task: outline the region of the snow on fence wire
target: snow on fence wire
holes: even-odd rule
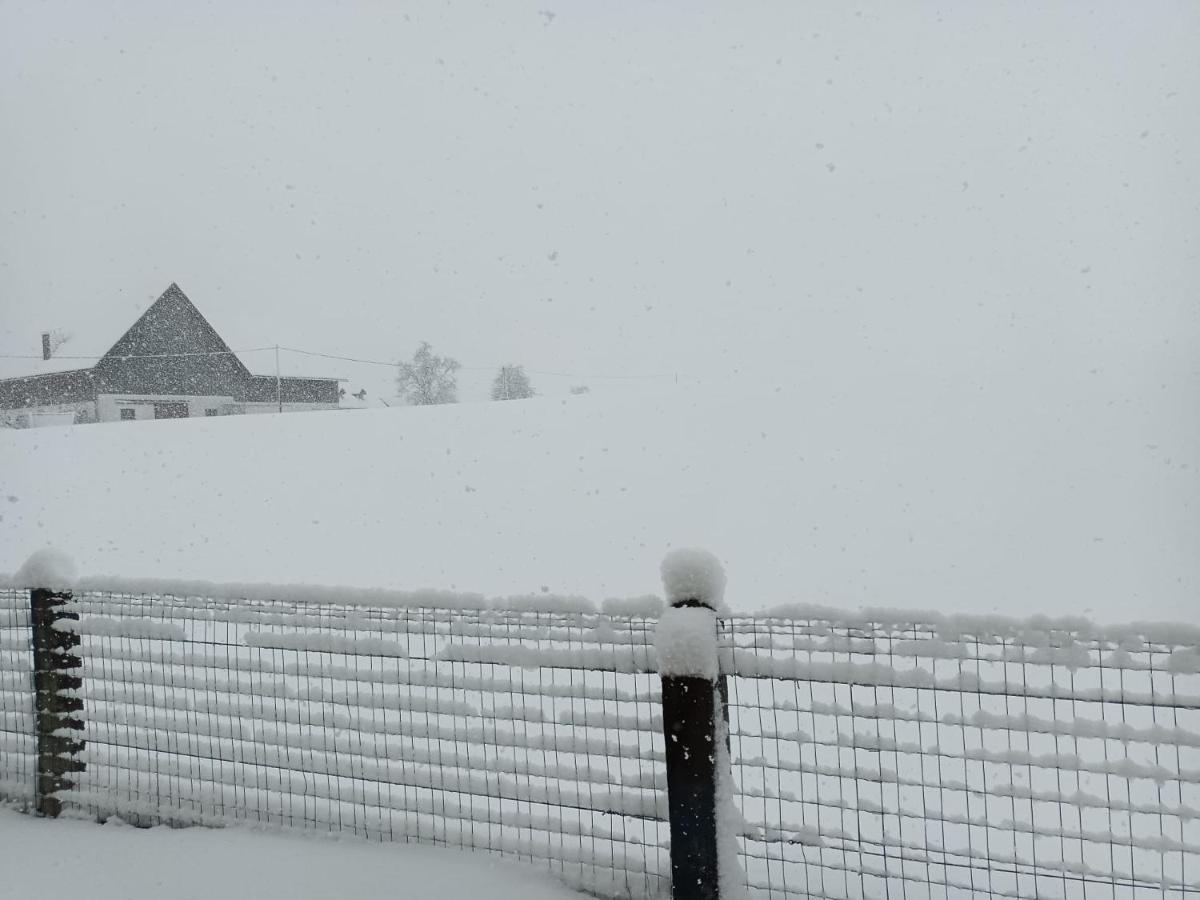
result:
[[[80,634],[85,767],[62,797],[64,809],[139,823],[216,824],[246,822],[350,832],[370,839],[419,841],[500,853],[550,866],[569,882],[606,896],[659,897],[669,877],[658,676],[651,666],[654,619],[536,611],[369,607],[312,602],[215,600],[210,598],[76,591],[71,608],[81,619],[63,626]],[[28,802],[33,780],[33,714],[27,657],[29,592],[8,592],[5,598],[4,682],[6,751],[0,793]]]
[[[743,865],[753,887],[770,896],[915,898],[975,896],[1042,898],[1196,897],[1200,891],[1200,639],[1195,628],[1100,629],[1085,623],[907,617],[899,613],[848,617],[827,611],[788,610],[775,617],[734,617],[726,621],[723,669],[729,675],[732,765],[749,834],[743,840]]]
[[[74,599],[80,647],[86,769],[63,799],[68,809],[144,822],[219,824],[238,821],[352,832],[372,839],[426,841],[526,858],[601,896],[664,897],[670,873],[661,693],[653,636],[656,614],[605,614],[580,608],[470,609],[310,597],[282,600],[103,591],[77,588]],[[729,695],[729,735],[742,865],[752,897],[929,898],[1196,898],[1200,891],[1200,638],[1195,628],[1135,627],[1105,630],[1079,622],[1023,622],[792,609],[761,616],[731,616],[722,625],[721,665]],[[31,804],[36,761],[27,591],[0,591],[0,797]]]
[[[0,588],[0,801],[6,800],[32,806],[34,800],[36,764],[36,742],[34,724],[33,658],[30,636],[31,624],[30,596],[28,591]]]

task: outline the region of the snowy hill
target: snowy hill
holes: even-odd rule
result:
[[[585,397],[446,407],[119,424],[0,433],[0,570],[14,570],[36,548],[50,543],[72,554],[83,572],[201,579],[450,588],[496,594],[554,591],[600,598],[656,591],[658,562],[669,545],[702,545],[715,551],[728,564],[730,605],[749,610],[791,601],[1025,613],[1090,613],[1101,619],[1195,617],[1193,601],[1200,582],[1197,468],[1186,463],[1199,457],[1195,432],[1125,408],[1118,416],[1104,393],[1069,393],[1070,403],[1040,394],[992,396],[984,385],[946,382],[916,390],[901,383],[721,395],[681,392],[632,399]]]

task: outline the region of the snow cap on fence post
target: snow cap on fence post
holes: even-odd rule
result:
[[[662,614],[656,627],[655,646],[661,678],[673,900],[720,900],[722,883],[717,798],[718,724],[720,709],[716,608],[722,601],[725,578],[719,562],[712,554],[697,550],[675,550],[664,559],[661,572],[669,606]]]
[[[44,589],[54,591],[66,591],[74,588],[78,579],[77,569],[72,559],[66,554],[52,547],[46,547],[33,552],[13,576],[13,587],[28,589]]]
[[[666,555],[661,565],[661,574],[668,606],[702,606],[718,612],[724,612],[724,594],[726,578],[722,565],[715,555],[705,549],[677,548]]]
[[[668,554],[663,561],[661,571],[669,608],[662,613],[656,628],[655,644],[660,676],[695,676],[715,680],[719,673],[716,628],[716,610],[723,602],[725,575],[720,563],[714,555],[705,550],[677,549]]]

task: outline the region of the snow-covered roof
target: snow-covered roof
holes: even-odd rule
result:
[[[48,308],[39,311],[37,322],[6,319],[0,326],[0,379],[31,377],[92,368],[134,325],[154,305],[167,299],[180,299],[195,306],[176,283],[171,283],[153,302],[147,303],[143,297],[131,302],[127,297],[98,301],[84,306],[74,305],[69,316]],[[330,372],[337,366],[327,359],[283,351],[279,355],[280,374],[284,376],[342,380]],[[249,371],[258,375],[275,375],[275,353],[272,347],[253,348],[231,345],[234,354]],[[43,333],[51,334],[52,355],[48,360],[43,357]],[[220,336],[226,337],[201,311],[197,310]]]
[[[67,371],[92,368],[151,306],[172,290],[182,292],[173,282],[155,301],[148,303],[142,298],[117,297],[97,300],[87,304],[72,304],[69,313],[49,305],[38,311],[36,320],[6,318],[0,328],[0,379],[44,375]],[[53,351],[50,359],[43,359],[42,333],[51,333]]]

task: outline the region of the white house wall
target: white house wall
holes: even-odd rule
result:
[[[277,413],[279,408],[276,402],[238,403],[228,396],[135,395],[124,394],[101,394],[96,401],[82,401],[73,403],[0,410],[0,426],[27,428],[69,425],[84,422],[109,422],[122,421],[120,410],[131,409],[135,420],[154,420],[154,402],[187,403],[189,418],[205,418],[207,409],[216,409],[218,415],[258,414]],[[339,403],[284,402],[283,412],[297,412],[339,409]]]
[[[120,409],[133,409],[135,420],[154,419],[154,402],[187,403],[189,418],[205,417],[207,409],[216,409],[218,415],[236,414],[238,405],[231,396],[145,395],[123,394],[99,394],[96,405],[100,422],[117,421],[121,420]]]
[[[4,426],[22,428],[57,426],[75,424],[80,421],[93,422],[97,421],[97,404],[92,401],[81,401],[72,403],[48,405],[5,410],[0,410],[0,421]]]

